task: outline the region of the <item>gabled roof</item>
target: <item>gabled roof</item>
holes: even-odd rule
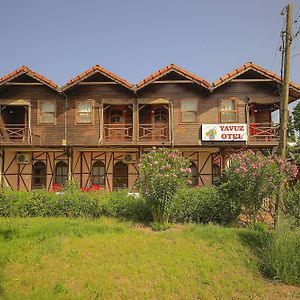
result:
[[[136,91],[141,89],[148,85],[149,84],[162,77],[173,71],[190,80],[197,84],[206,89],[209,89],[210,85],[208,81],[189,72],[173,64],[171,64],[166,67],[160,70],[141,81],[137,84],[136,83],[135,89]]]
[[[56,83],[37,73],[33,71],[27,67],[26,66],[22,66],[16,70],[0,78],[0,85],[5,85],[5,83],[9,82],[23,74],[25,74],[29,76],[43,84],[44,84],[53,89],[57,91],[59,91],[59,87]]]
[[[122,78],[114,74],[109,71],[98,65],[95,65],[95,66],[91,68],[77,76],[69,80],[66,85],[62,88],[62,91],[68,90],[70,88],[74,86],[80,82],[97,73],[99,73],[110,79],[115,82],[131,90],[133,85],[129,83],[129,82]]]
[[[213,83],[212,84],[212,89],[215,89],[250,70],[252,70],[276,82],[281,84],[282,82],[281,78],[280,76],[261,67],[260,67],[252,62],[248,62],[239,68],[221,77]],[[298,92],[300,92],[300,85],[296,84],[297,83],[290,82],[290,87]]]

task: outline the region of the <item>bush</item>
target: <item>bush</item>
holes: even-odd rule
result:
[[[142,221],[146,222],[151,221],[151,212],[149,208],[146,203],[145,199],[142,197],[135,197],[131,195],[128,195],[128,190],[124,189],[115,192],[107,193],[101,198],[100,205],[102,208],[102,213],[108,216],[115,217],[127,220]]]
[[[179,190],[170,209],[170,219],[174,222],[184,222],[207,223],[211,222],[221,224],[227,224],[236,220],[240,213],[240,205],[236,201],[236,199],[232,198],[224,199],[221,194],[219,188],[215,186],[209,186],[211,187],[193,188],[187,188]]]
[[[232,155],[230,160],[230,164],[223,174],[222,184],[223,194],[226,199],[232,198],[237,199],[241,202],[243,208],[243,212],[248,218],[253,225],[257,222],[257,218],[263,207],[265,199],[272,199],[274,192],[278,187],[281,180],[286,181],[297,175],[298,169],[296,165],[293,165],[288,161],[280,159],[274,156],[265,156],[258,152],[253,152],[252,149],[241,153]]]
[[[299,227],[300,225],[300,184],[299,182],[293,186],[288,188],[285,195],[284,208],[283,210],[286,215],[291,218],[291,220],[294,224],[295,225]]]
[[[141,194],[145,199],[151,211],[154,222],[157,222],[165,225],[168,223],[171,204],[178,189],[190,182],[189,178],[191,171],[188,160],[178,154],[176,150],[161,148],[157,149],[153,148],[151,152],[142,155],[140,161],[140,175],[137,186]]]
[[[14,217],[18,216],[23,217],[27,216],[34,217],[84,217],[97,218],[101,216],[109,216],[129,220],[151,222],[151,213],[143,197],[135,197],[128,195],[128,190],[122,190],[110,193],[100,192],[93,192],[87,193],[79,191],[75,185],[71,183],[64,188],[62,193],[57,194],[43,190],[36,190],[29,192],[14,191],[5,188],[0,190],[0,216],[5,217]]]

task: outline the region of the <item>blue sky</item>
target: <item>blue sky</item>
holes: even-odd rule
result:
[[[280,54],[277,50],[284,18],[279,14],[287,2],[280,0],[154,0],[88,0],[82,1],[72,0],[49,1],[39,0],[0,0],[1,5],[0,16],[1,37],[0,58],[0,77],[25,64],[35,71],[62,85],[68,80],[96,64],[99,64],[134,84],[166,65],[174,63],[206,79],[210,82],[251,60],[257,64],[276,73],[280,73]],[[293,43],[292,55],[297,55],[292,58],[292,80],[300,84],[300,54],[299,36]],[[299,15],[299,1],[292,1],[295,15]],[[300,21],[294,27],[300,26]]]

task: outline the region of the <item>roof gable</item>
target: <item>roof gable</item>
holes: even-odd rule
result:
[[[135,89],[137,91],[158,80],[158,79],[167,78],[170,73],[175,73],[181,77],[185,78],[186,79],[191,80],[192,83],[195,83],[206,89],[209,89],[210,85],[206,80],[191,73],[173,64],[171,64],[166,67],[160,70],[139,82],[140,83],[136,84]]]
[[[252,62],[249,62],[237,69],[219,78],[219,79],[212,83],[211,87],[212,89],[213,90],[217,88],[238,77],[241,78],[247,78],[246,73],[255,72],[259,79],[260,78],[264,78],[269,79],[280,84],[282,83],[282,80],[280,76],[261,67],[260,67]],[[298,98],[300,95],[300,85],[296,84],[297,83],[290,82],[290,89],[292,89],[298,93]]]
[[[26,66],[22,66],[16,70],[0,78],[0,85],[4,85],[9,82],[17,82],[19,81],[17,80],[22,78],[22,81],[20,79],[19,82],[23,82],[24,75],[28,76],[30,80],[25,80],[25,82],[32,82],[37,81],[57,91],[59,91],[59,87],[56,83],[41,75],[33,71],[27,67]],[[35,81],[31,80],[30,79],[35,79],[33,80]]]
[[[98,65],[95,65],[95,66],[82,73],[75,77],[69,80],[66,85],[62,88],[62,91],[65,91],[78,84],[81,82],[83,82],[88,79],[91,78],[100,82],[114,82],[123,86],[128,89],[132,90],[132,86],[129,82],[122,78],[114,74]]]

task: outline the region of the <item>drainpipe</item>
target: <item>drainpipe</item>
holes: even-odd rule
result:
[[[64,147],[65,152],[67,156],[68,172],[68,181],[70,182],[72,179],[72,155],[73,153],[72,148],[69,144],[67,140],[67,116],[68,102],[68,98],[66,94],[62,91],[61,93],[65,98],[65,103],[64,122],[64,139],[62,140],[62,144]]]

